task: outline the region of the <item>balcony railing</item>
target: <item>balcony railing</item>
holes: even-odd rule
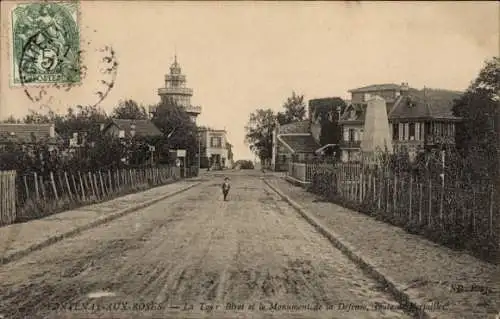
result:
[[[343,141],[345,140],[341,141],[340,146],[344,148],[360,148],[361,142],[362,141]]]
[[[202,109],[201,106],[188,106],[184,107],[186,111],[186,112],[190,113],[194,113],[198,114],[201,113]]]
[[[158,90],[158,94],[161,95],[193,95],[193,89],[189,88],[178,87],[172,88],[174,87],[170,87],[168,88],[159,88]]]
[[[176,81],[185,82],[186,80],[186,76],[181,74],[182,75],[174,75],[168,74],[166,75],[165,76],[165,80],[168,81]]]
[[[438,144],[455,144],[455,140],[453,136],[447,136],[431,135],[427,135],[425,139],[425,143],[429,145]]]

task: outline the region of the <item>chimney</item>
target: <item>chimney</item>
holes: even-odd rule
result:
[[[408,95],[409,87],[407,82],[402,82],[400,87],[401,95],[407,96]]]

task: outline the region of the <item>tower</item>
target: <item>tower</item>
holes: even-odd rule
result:
[[[177,60],[177,56],[175,56],[174,61],[170,67],[170,73],[165,75],[165,87],[158,89],[158,94],[162,101],[166,101],[170,99],[179,106],[183,107],[190,116],[194,123],[197,117],[201,112],[201,107],[191,105],[191,98],[193,94],[193,89],[186,87],[186,76],[182,73],[181,68]],[[154,112],[154,108],[152,111],[150,108],[150,112]]]

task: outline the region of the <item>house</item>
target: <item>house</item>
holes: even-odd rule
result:
[[[62,138],[57,133],[55,129],[55,124],[22,124],[0,123],[0,148],[4,149],[7,145],[12,143],[21,144],[23,148],[35,145],[45,141],[49,146],[49,150],[55,150],[59,144],[63,142]]]
[[[109,134],[116,137],[122,138],[135,136],[146,137],[154,137],[164,135],[150,120],[141,120],[119,119],[112,119],[109,123],[105,124],[101,124],[101,132],[104,134]]]
[[[200,168],[205,168],[220,169],[228,167],[231,164],[228,157],[228,139],[226,130],[220,129],[216,129],[201,127],[203,128],[199,128],[200,144],[199,146],[201,155]]]
[[[305,120],[283,125],[279,125],[277,122],[273,134],[273,149],[271,163],[271,169],[277,171],[282,171],[287,170],[290,162],[295,161],[306,161],[315,157],[315,152],[320,146],[319,142],[316,140],[311,132],[311,120]]]
[[[407,152],[412,156],[420,150],[431,147],[440,147],[444,145],[454,145],[455,123],[460,120],[452,114],[453,101],[461,93],[447,90],[427,89],[420,90],[409,87],[407,83],[399,84],[380,84],[367,86],[349,91],[351,95],[351,103],[345,110],[341,116],[340,124],[342,125],[343,139],[341,143],[342,161],[361,161],[360,147],[364,132],[367,101],[378,95],[385,100],[391,136],[395,152]]]
[[[418,90],[409,88],[405,88],[402,92],[402,96],[390,111],[388,115],[391,128],[391,135],[396,152],[404,152],[409,153],[410,157],[414,157],[418,152],[427,149],[446,147],[455,145],[455,124],[461,120],[454,115],[452,111],[454,100],[460,97],[461,93],[452,91],[435,89],[428,89]]]
[[[366,113],[367,102],[374,96],[380,96],[386,101],[387,112],[389,112],[401,95],[401,85],[389,83],[390,84],[379,84],[366,86],[350,90],[351,96],[350,104],[344,110],[339,122],[342,127],[342,134],[343,138],[340,144],[342,161],[361,161],[360,145],[363,138],[365,117]]]
[[[338,122],[343,110],[346,106],[345,102],[339,97],[328,97],[324,98],[309,99],[308,106],[309,119],[279,126],[277,122],[273,134],[273,147],[271,163],[271,169],[278,171],[282,171],[287,170],[290,162],[295,161],[308,161],[320,155],[325,153],[327,149],[336,146],[339,142],[340,138],[340,134]]]

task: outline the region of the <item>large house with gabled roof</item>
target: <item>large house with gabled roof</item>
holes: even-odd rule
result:
[[[382,97],[385,101],[394,149],[395,152],[406,152],[413,156],[424,149],[454,145],[455,125],[460,119],[453,115],[452,110],[454,100],[460,96],[461,92],[437,89],[426,89],[420,90],[409,87],[407,83],[399,84],[377,84],[350,90],[351,96],[351,102],[341,116],[340,124],[343,130],[343,138],[341,143],[342,161],[348,162],[361,160],[360,146],[363,138],[367,101],[374,96]]]

